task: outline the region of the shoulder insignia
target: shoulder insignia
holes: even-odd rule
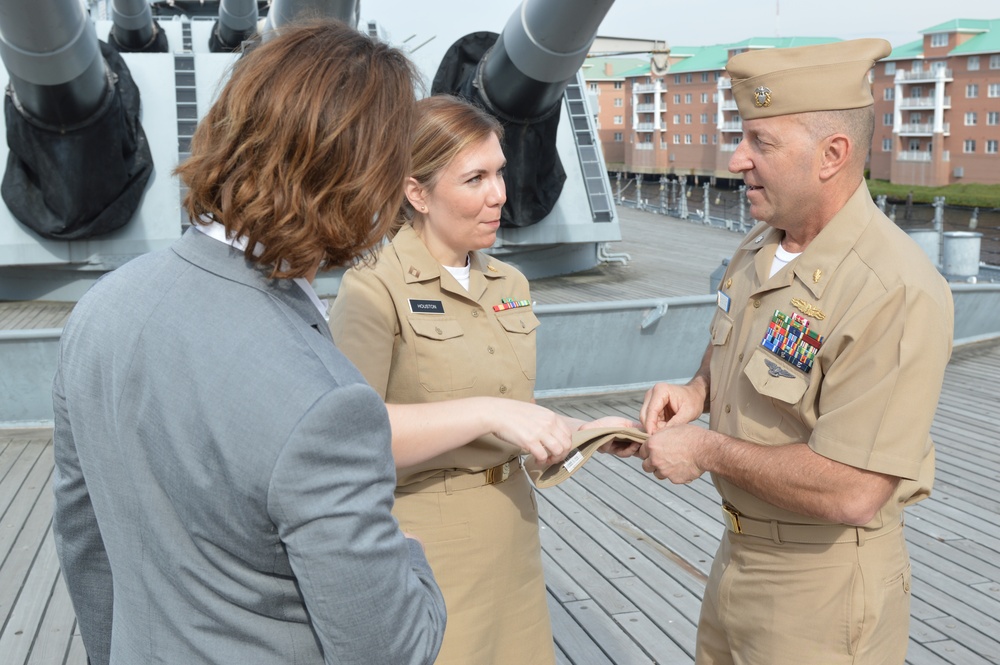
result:
[[[797,298],[794,298],[790,301],[792,305],[806,316],[820,320],[824,320],[826,316],[819,308],[802,300]]]
[[[790,378],[794,378],[793,374],[783,368],[777,363],[769,359],[765,359],[765,363],[769,369],[768,373],[772,376],[777,377]]]

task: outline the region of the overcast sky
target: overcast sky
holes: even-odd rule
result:
[[[822,3],[809,0],[616,0],[602,22],[599,35],[664,40],[670,45],[697,46],[739,41],[751,37],[796,36],[817,36],[841,38],[882,37],[897,46],[920,38],[920,31],[955,18],[1000,19],[1000,3],[996,0],[841,0]],[[444,51],[461,35],[480,30],[501,32],[506,21],[520,4],[519,0],[360,0],[362,19],[376,19],[394,43],[405,42],[411,48],[421,46],[411,55],[422,69],[435,69]]]

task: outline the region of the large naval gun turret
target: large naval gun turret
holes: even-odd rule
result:
[[[194,128],[209,106],[243,42],[303,17],[325,16],[358,25],[365,6],[356,0],[169,0],[91,0],[90,16],[78,0],[4,0],[0,5],[0,84],[7,86],[0,163],[6,163],[0,209],[0,300],[76,300],[100,275],[143,253],[168,246],[186,227],[180,183],[170,172],[186,155]],[[530,278],[589,269],[609,257],[604,245],[621,237],[579,70],[612,0],[512,0],[512,14],[500,33],[484,32],[471,14],[442,16],[440,38],[455,42],[435,69],[422,71],[431,91],[458,94],[486,108],[505,124],[509,200],[493,252],[520,267]],[[316,289],[329,296],[337,292],[339,272],[319,276]],[[362,20],[366,33],[394,42],[375,15]]]

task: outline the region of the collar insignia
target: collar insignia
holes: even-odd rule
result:
[[[824,320],[826,316],[819,308],[802,300],[797,298],[794,298],[790,301],[792,305],[806,316],[819,320]]]
[[[753,91],[754,103],[757,108],[765,108],[771,106],[771,93],[770,89],[764,86],[759,86]]]
[[[420,271],[416,268],[417,267],[411,266],[408,271],[409,274],[415,278],[419,278],[420,276]]]
[[[765,362],[768,368],[768,372],[770,376],[786,378],[794,378],[793,374],[783,368],[777,363],[769,359],[765,359]]]
[[[763,241],[764,235],[762,234],[755,238],[754,243],[757,244],[761,243]]]
[[[494,273],[498,272],[498,269],[496,268],[491,264],[487,264],[487,268],[490,272],[494,272]]]
[[[812,278],[814,283],[819,283],[822,278],[823,273],[821,269],[816,269],[813,274]]]

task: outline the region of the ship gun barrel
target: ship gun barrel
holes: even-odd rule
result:
[[[358,0],[272,0],[262,32],[264,39],[268,38],[269,31],[297,20],[312,18],[330,18],[339,20],[352,27],[356,27],[359,21],[360,11],[360,4]]]
[[[50,125],[74,125],[92,116],[106,99],[109,86],[104,59],[101,54],[94,26],[88,19],[80,2],[72,0],[34,0],[30,1],[6,0],[0,3],[0,55],[10,76],[10,83],[17,105],[29,116]]]
[[[431,92],[456,95],[482,107],[499,119],[504,126],[503,149],[506,159],[507,202],[501,212],[501,227],[528,227],[542,220],[552,211],[561,195],[566,176],[556,145],[562,96],[583,65],[597,30],[614,0],[524,0],[506,23],[502,33],[480,32],[466,35],[448,49],[434,78]]]
[[[597,34],[598,28],[614,0],[524,0],[518,10],[512,14],[493,48],[484,57],[480,75],[481,93],[493,107],[505,114],[517,118],[534,118],[547,112],[560,100],[568,83],[579,71]]]
[[[128,222],[137,208],[152,170],[151,154],[139,119],[140,94],[121,55],[111,45],[99,42],[96,31],[79,0],[1,0],[0,5],[0,54],[9,74],[9,93],[3,100],[9,151],[0,191],[9,211],[25,226],[46,238],[60,240],[84,239],[115,230]]]
[[[257,34],[257,24],[259,17],[258,9],[256,0],[221,0],[219,7],[218,19],[210,41],[210,49],[214,52],[225,52],[238,50],[243,42]]]
[[[154,22],[151,10],[147,0],[114,0],[111,10],[111,14],[113,25],[108,42],[115,41],[122,51],[145,51],[153,44],[158,34],[158,30]]]

